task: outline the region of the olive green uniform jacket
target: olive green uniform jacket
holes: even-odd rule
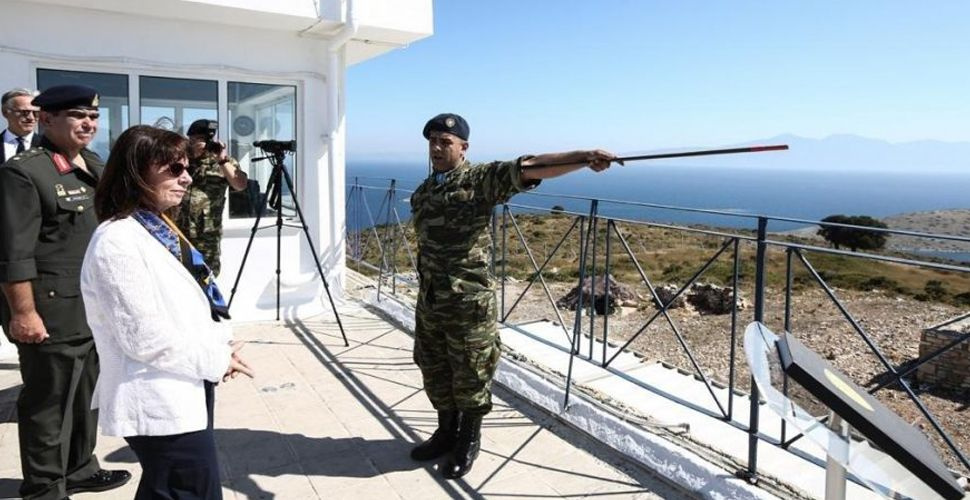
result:
[[[93,452],[96,441],[97,411],[91,409],[91,398],[98,373],[98,360],[80,292],[80,266],[90,238],[98,224],[93,207],[95,187],[104,166],[96,153],[86,150],[81,152],[90,173],[75,167],[45,138],[40,145],[8,160],[0,169],[0,283],[31,281],[35,306],[50,337],[41,344],[17,344],[20,360],[20,369],[24,385],[17,401],[21,460],[24,478],[20,492],[26,498],[64,498],[65,482],[84,480],[100,468]],[[0,320],[9,335],[10,309],[4,297],[0,302]]]

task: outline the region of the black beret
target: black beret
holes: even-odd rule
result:
[[[469,126],[465,119],[456,114],[447,113],[443,113],[434,117],[427,122],[423,130],[424,139],[428,139],[431,131],[436,131],[453,134],[467,142],[470,132]]]
[[[212,135],[214,136],[218,128],[218,122],[214,120],[204,119],[200,119],[193,122],[189,127],[186,135]]]
[[[32,104],[38,107],[43,111],[57,111],[76,108],[91,108],[95,109],[99,107],[99,96],[96,90],[90,87],[82,85],[57,85],[49,88],[45,90],[32,100]]]

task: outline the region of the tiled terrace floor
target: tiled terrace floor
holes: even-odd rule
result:
[[[460,481],[443,481],[437,473],[438,463],[414,463],[407,455],[414,443],[426,438],[435,427],[435,415],[421,390],[420,375],[411,360],[412,337],[367,311],[350,305],[341,314],[351,347],[344,347],[335,323],[324,318],[288,323],[265,323],[236,326],[236,337],[249,343],[242,352],[258,371],[255,380],[239,379],[218,387],[216,424],[225,498],[333,499],[538,498],[685,498],[649,473],[634,466],[502,390],[496,389],[496,409],[485,420],[483,450],[472,472]],[[16,362],[0,362],[0,498],[15,497],[20,476],[14,402],[20,386]],[[97,452],[107,468],[126,467],[137,477],[127,486],[109,493],[77,495],[73,498],[132,498],[140,471],[133,455],[122,439],[101,437]]]

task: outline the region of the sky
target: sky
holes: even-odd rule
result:
[[[970,2],[957,0],[922,2],[895,0],[810,1],[589,0],[435,0],[433,36],[349,68],[347,76],[348,159],[422,159],[427,147],[420,133],[425,121],[439,112],[455,112],[466,118],[471,128],[469,157],[478,162],[524,154],[599,147],[620,153],[687,147],[714,147],[790,134],[813,138],[847,133],[899,143],[919,140],[970,141]]]

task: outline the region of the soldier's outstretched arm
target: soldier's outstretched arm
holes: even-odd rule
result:
[[[614,154],[607,151],[597,149],[595,150],[583,150],[568,152],[542,154],[523,160],[521,164],[522,168],[521,172],[522,180],[527,181],[551,178],[557,177],[580,169],[587,166],[595,171],[599,172],[609,168],[610,164],[617,158]]]

